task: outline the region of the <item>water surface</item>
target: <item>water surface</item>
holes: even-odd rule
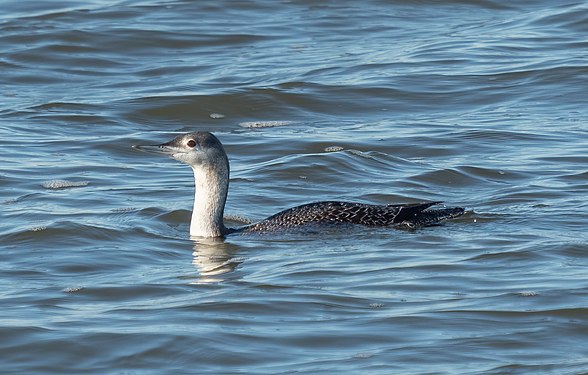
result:
[[[576,374],[588,372],[588,275],[588,226],[587,42],[588,8],[583,2],[411,1],[322,2],[304,1],[100,1],[2,1],[0,20],[0,286],[0,361],[3,373],[115,373],[367,373]],[[413,231],[361,228],[278,236],[232,236],[221,242],[188,238],[193,183],[190,169],[172,160],[136,152],[131,144],[165,142],[183,131],[212,130],[224,144],[233,167],[226,219],[232,225],[264,217],[291,206],[319,200],[349,200],[372,203],[397,203],[440,200],[469,210],[463,217],[440,226]]]

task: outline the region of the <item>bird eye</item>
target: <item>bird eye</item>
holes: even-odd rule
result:
[[[194,140],[190,140],[187,142],[187,146],[191,148],[195,147],[196,146],[196,142]]]

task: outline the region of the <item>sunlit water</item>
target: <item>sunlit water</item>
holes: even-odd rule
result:
[[[588,372],[588,143],[586,95],[588,84],[588,7],[583,2],[419,1],[280,1],[61,1],[1,1],[0,30],[0,304],[0,364],[2,373],[110,374],[131,373],[371,373],[577,374]],[[172,160],[136,152],[131,144],[165,142],[182,131],[211,130],[224,144],[233,167],[227,210],[228,225],[259,219],[294,205],[330,199],[378,203],[397,203],[438,200],[469,210],[463,217],[440,226],[413,231],[366,228],[338,228],[319,233],[230,237],[223,241],[193,241],[188,236],[193,183],[190,169]]]

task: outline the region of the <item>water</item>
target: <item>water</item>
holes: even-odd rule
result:
[[[250,1],[54,1],[32,2],[4,0],[0,17],[0,207],[0,362],[3,373],[174,374],[193,373],[365,373],[576,374],[588,372],[588,234],[588,152],[586,92],[588,85],[588,8],[583,2],[419,1]],[[136,152],[131,144],[162,142],[190,130],[212,130],[224,144],[233,166],[227,213],[230,224],[259,219],[294,205],[331,199],[392,203],[438,200],[468,208],[468,214],[442,226],[413,231],[360,228],[307,235],[230,237],[223,241],[191,241],[188,235],[193,183],[190,169],[172,160]]]

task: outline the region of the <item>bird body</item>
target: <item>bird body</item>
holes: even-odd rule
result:
[[[412,228],[429,225],[436,224],[442,220],[458,216],[464,213],[462,208],[445,208],[433,210],[427,208],[442,202],[435,202],[400,205],[376,205],[350,202],[332,201],[321,202],[311,203],[287,209],[258,222],[245,227],[241,230],[248,232],[255,232],[259,231],[268,232],[297,227],[311,223],[322,224],[356,224],[374,227],[397,227]]]
[[[195,195],[190,227],[190,235],[196,237],[220,237],[235,233],[252,233],[273,232],[300,227],[311,224],[327,225],[332,224],[355,224],[367,226],[413,228],[437,224],[447,219],[454,218],[463,214],[465,209],[458,207],[433,209],[429,208],[442,202],[437,202],[397,205],[377,205],[349,202],[329,201],[310,203],[287,209],[260,221],[240,228],[228,228],[224,225],[223,216],[228,191],[230,170],[228,158],[220,141],[210,132],[194,132],[181,135],[169,142],[161,145],[141,146],[132,146],[143,151],[167,155],[192,167],[195,180]]]

